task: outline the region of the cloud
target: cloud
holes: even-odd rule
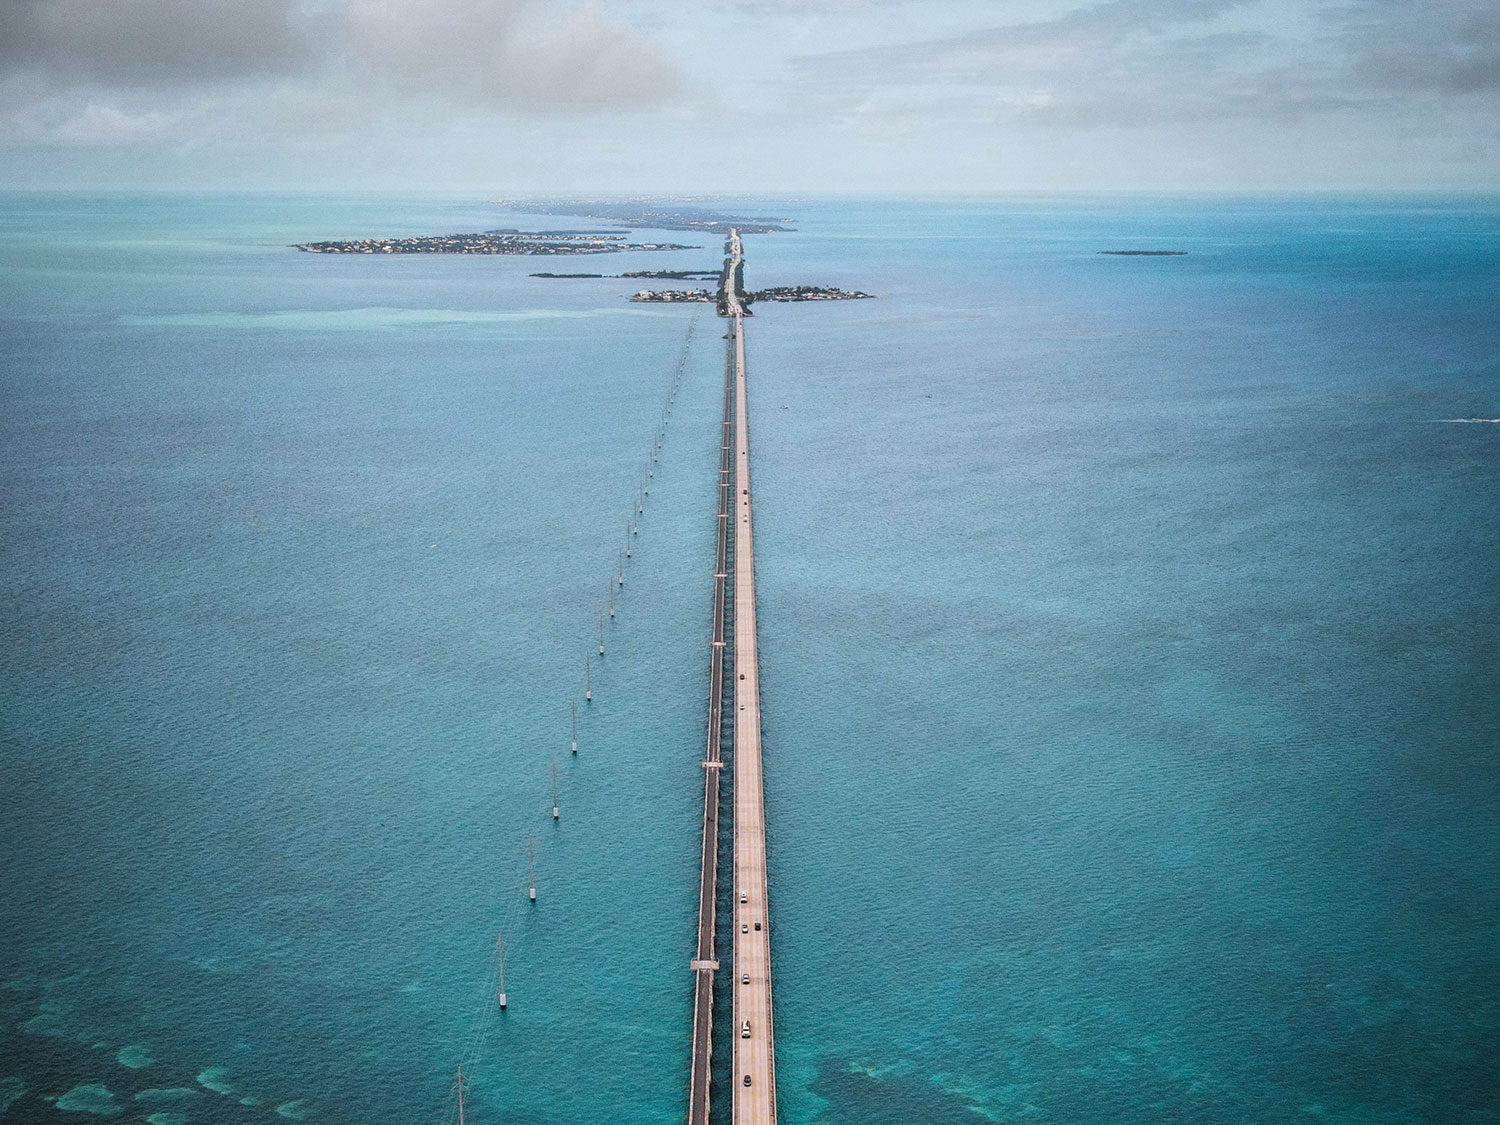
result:
[[[1013,123],[1074,127],[1131,126],[1166,120],[1192,120],[1243,110],[1260,99],[1256,81],[1246,78],[1272,39],[1259,31],[1222,29],[1223,17],[1250,5],[1248,0],[1168,0],[1155,4],[1110,0],[1044,20],[983,29],[936,40],[799,59],[799,70],[824,85],[904,92],[918,114],[946,113]]]
[[[171,134],[176,124],[175,120],[167,115],[154,111],[137,114],[128,113],[109,105],[90,103],[79,113],[49,130],[45,139],[57,145],[90,147],[155,140]]]
[[[409,94],[441,94],[464,106],[509,107],[532,113],[587,112],[623,107],[653,107],[669,101],[687,85],[672,59],[632,26],[611,19],[593,4],[558,9],[532,0],[357,0],[346,9],[350,64],[373,82]]]
[[[971,0],[0,0],[0,148],[37,158],[6,160],[8,178],[68,183],[77,168],[149,182],[385,184],[502,182],[529,190],[607,190],[610,184],[760,185],[918,185],[1443,182],[1491,183],[1500,164],[1500,9],[1490,0]]]
[[[970,117],[1059,127],[1136,126],[1245,117],[1287,120],[1350,111],[1401,113],[1407,93],[1468,94],[1500,89],[1500,14],[1489,0],[1437,0],[1419,7],[1393,0],[1358,0],[1309,11],[1308,28],[1290,25],[1275,6],[1244,0],[1108,0],[1046,20],[980,29],[947,38],[800,58],[796,67],[814,86],[903,94],[921,112],[932,112],[939,101],[961,114],[963,105],[943,92],[963,89]]]
[[[658,108],[684,97],[691,85],[684,73],[655,41],[594,3],[557,3],[535,0],[0,0],[0,76],[13,104],[24,89],[31,101],[11,108],[11,137],[36,135],[35,127],[15,128],[15,121],[47,120],[51,131],[75,144],[133,143],[170,132],[165,124],[211,99],[221,115],[216,127],[257,130],[276,122],[296,131],[294,105],[333,106],[342,120],[460,118],[495,113],[547,118]],[[155,97],[154,107],[127,107],[144,96]]]
[[[1398,92],[1417,92],[1464,95],[1500,89],[1500,10],[1490,2],[1472,3],[1459,0],[1433,0],[1416,8],[1383,2],[1367,4],[1353,18],[1342,36],[1351,58],[1351,74],[1372,88]]]
[[[981,29],[942,39],[809,57],[800,60],[804,69],[885,83],[937,81],[948,82],[1006,82],[1025,75],[1063,75],[1069,68],[1098,67],[1106,53],[1124,48],[1133,40],[1159,36],[1180,26],[1212,20],[1230,9],[1244,6],[1247,0],[1169,0],[1153,4],[1127,0],[1112,0],[1071,11],[1053,19]]]
[[[61,95],[33,78],[13,77],[0,81],[0,139],[10,144],[45,149],[80,149],[178,144],[189,138],[193,130],[206,124],[207,118],[201,105],[173,112],[148,104],[133,104],[140,96],[119,98]]]
[[[103,85],[160,87],[222,81],[248,75],[293,73],[318,63],[317,33],[324,19],[287,0],[241,2],[217,0],[6,0],[0,7],[0,71],[41,74],[59,81],[92,81]]]

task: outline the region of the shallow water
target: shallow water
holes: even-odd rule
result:
[[[759,307],[749,331],[780,1107],[789,1122],[1007,1121],[1496,1120],[1489,1076],[1500,1070],[1497,818],[1500,427],[1444,421],[1500,415],[1500,206],[1489,200],[1015,200],[986,204],[791,202],[797,234],[747,237],[750,286],[817,282],[871,290],[877,301]],[[722,342],[714,318],[701,318],[574,759],[567,731],[639,476],[694,308],[628,305],[632,280],[538,280],[528,259],[310,256],[286,248],[306,239],[527,225],[477,203],[441,199],[4,196],[0,216],[5,614],[0,619],[4,850],[0,874],[0,1096],[17,1120],[78,1120],[75,1103],[213,1121],[445,1120],[463,1061],[472,1121],[679,1121],[686,1082]],[[718,246],[589,260],[600,271],[713,266]],[[493,1011],[495,932],[505,931],[508,1012]],[[539,903],[526,903],[527,836],[536,837]],[[1176,259],[1099,256],[1126,248],[1188,249]],[[558,758],[562,821],[548,815],[552,758]]]

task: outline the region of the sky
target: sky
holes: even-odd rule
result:
[[[0,0],[0,187],[334,190],[480,190],[513,194],[674,193],[978,194],[1023,191],[1495,190],[1500,187],[1500,0],[419,0]]]

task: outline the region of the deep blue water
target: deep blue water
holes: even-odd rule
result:
[[[787,1125],[927,1122],[1500,1121],[1500,425],[1448,420],[1500,417],[1500,202],[1482,199],[1015,199],[986,203],[779,202],[798,233],[747,237],[750,286],[807,282],[865,288],[877,301],[758,307],[749,340],[779,1084]],[[87,1120],[86,1108],[178,1121],[445,1121],[464,1061],[472,1122],[677,1122],[684,1113],[722,362],[719,321],[701,318],[573,760],[567,731],[630,507],[694,310],[626,304],[635,282],[530,280],[530,270],[714,267],[714,239],[695,252],[574,259],[315,257],[286,249],[304,239],[528,225],[480,202],[431,198],[0,196],[0,762],[0,1098],[16,1121]],[[495,932],[505,931],[509,1012],[492,1008]],[[527,836],[536,838],[539,904],[525,902]],[[1185,258],[1102,257],[1123,248],[1188,249]],[[552,758],[559,764],[562,820],[549,819]]]

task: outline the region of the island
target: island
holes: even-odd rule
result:
[[[698,302],[713,303],[717,296],[711,291],[703,289],[691,290],[641,290],[631,296],[629,301],[641,303],[687,303]]]
[[[626,271],[618,276],[625,278],[640,278],[682,280],[691,279],[718,279],[722,271],[717,269],[705,270],[661,271]]]
[[[874,295],[860,291],[848,291],[836,288],[815,286],[785,286],[741,293],[741,300],[746,305],[761,301],[789,302],[873,299]],[[630,301],[645,303],[681,303],[714,301],[717,294],[705,289],[686,290],[641,290],[631,296]]]
[[[1189,252],[1178,250],[1101,250],[1098,254],[1118,256],[1184,256]]]
[[[514,228],[498,228],[480,232],[443,235],[315,241],[293,246],[297,251],[321,254],[382,254],[531,255],[548,256],[702,249],[670,242],[632,242],[630,233],[605,230],[560,230],[524,231]],[[640,289],[628,299],[637,303],[724,303],[725,287],[731,285],[742,314],[749,315],[753,303],[860,300],[874,297],[863,291],[812,285],[774,286],[755,291],[744,290],[742,261],[735,262],[732,277],[727,272],[730,262],[722,269],[633,270],[615,274],[588,272],[533,272],[531,277],[557,279],[717,280],[719,289]],[[687,204],[622,203],[570,201],[496,201],[499,206],[533,213],[575,215],[610,220],[630,226],[726,233],[730,243],[735,245],[739,233],[764,233],[789,230],[778,221],[730,215]],[[1116,254],[1174,254],[1182,251],[1101,251]]]
[[[835,287],[803,286],[772,287],[745,293],[746,302],[771,301],[787,302],[873,299],[874,295],[859,290],[847,291]]]
[[[464,254],[487,255],[568,255],[613,253],[629,251],[669,251],[701,248],[673,243],[629,243],[626,235],[606,232],[523,232],[511,230],[493,230],[484,232],[431,236],[322,241],[294,245],[298,251],[326,254]]]
[[[606,277],[632,279],[680,280],[699,279],[717,279],[722,271],[710,269],[708,270],[665,270],[653,271],[645,270],[627,271],[614,275],[594,273],[577,273],[533,272],[528,276],[540,278],[556,278],[563,279],[592,278],[597,279]]]

